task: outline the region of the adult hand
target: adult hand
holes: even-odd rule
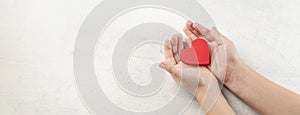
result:
[[[235,67],[240,61],[240,59],[238,55],[235,47],[233,43],[223,35],[214,27],[210,29],[208,29],[205,27],[197,23],[192,23],[191,21],[187,21],[186,26],[184,29],[184,31],[186,35],[190,41],[200,38],[205,38],[208,43],[210,49],[211,57],[211,64],[207,66],[208,68],[221,82],[226,83],[229,79],[230,75],[231,77],[233,72],[234,74]]]

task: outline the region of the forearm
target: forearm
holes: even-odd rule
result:
[[[217,99],[215,104],[212,107],[206,114],[209,115],[235,115],[235,112],[234,111],[228,103],[222,94],[220,94],[220,95]]]
[[[238,61],[237,66],[235,72],[232,73],[225,85],[238,96],[248,104],[251,106],[259,112],[263,114],[291,114],[300,113],[300,96],[280,86],[265,78],[243,63]]]
[[[205,93],[207,94],[205,98],[203,96],[205,95],[196,95],[196,98],[198,102],[201,106],[204,111],[205,111],[207,115],[235,115],[235,113],[234,111],[228,103],[227,101],[221,92],[216,90],[207,90],[209,91]]]

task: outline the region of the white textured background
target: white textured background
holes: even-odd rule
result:
[[[74,81],[72,66],[72,56],[75,39],[81,23],[94,6],[101,2],[97,0],[1,0],[0,3],[0,104],[0,115],[19,115],[17,114],[30,115],[34,114],[43,115],[75,115],[84,115],[89,113],[81,101],[78,95]],[[238,0],[200,0],[200,2],[206,9],[215,22],[220,31],[234,41],[243,60],[253,68],[273,81],[280,84],[293,91],[300,93],[300,52],[300,1],[298,0]],[[231,104],[241,112],[249,112],[248,108],[241,106],[240,102],[228,95]],[[190,110],[188,114],[192,114],[194,110]]]

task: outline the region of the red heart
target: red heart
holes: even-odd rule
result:
[[[210,63],[210,51],[207,43],[203,38],[199,38],[199,39],[194,40],[192,44],[192,48],[187,48],[182,50],[180,56],[181,61],[186,64],[195,66],[199,66],[209,65]]]

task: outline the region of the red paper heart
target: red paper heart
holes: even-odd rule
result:
[[[199,39],[194,40],[192,44],[192,48],[187,48],[181,51],[180,58],[182,62],[189,65],[197,66],[201,65],[199,66],[209,65],[210,63],[210,51],[207,43],[203,38],[199,38]]]

